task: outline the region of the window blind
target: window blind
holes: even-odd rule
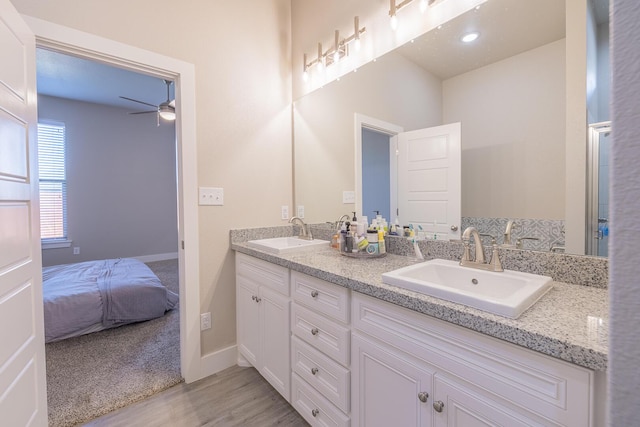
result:
[[[38,123],[38,152],[39,168],[40,200],[41,238],[44,241],[67,240],[67,208],[65,153],[65,124],[58,124]]]

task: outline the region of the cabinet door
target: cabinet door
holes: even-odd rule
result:
[[[559,425],[548,421],[529,419],[524,415],[499,404],[492,400],[486,391],[477,391],[444,377],[437,375],[434,382],[434,395],[432,404],[437,408],[434,412],[434,427],[475,427],[504,426],[515,427],[537,425]]]
[[[258,285],[237,275],[236,279],[237,299],[237,317],[236,321],[237,327],[237,343],[240,354],[245,357],[250,364],[258,369],[258,363],[260,347],[260,306],[258,303]]]
[[[354,426],[376,427],[399,426],[432,426],[432,383],[433,373],[423,366],[419,366],[400,352],[394,352],[357,334],[352,335],[352,420]]]
[[[261,331],[261,356],[258,369],[274,388],[279,391],[286,400],[290,401],[290,326],[290,299],[268,288],[261,286],[260,291],[259,302],[261,313],[260,327]]]

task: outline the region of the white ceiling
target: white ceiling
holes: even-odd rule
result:
[[[133,72],[101,63],[80,58],[44,49],[38,48],[36,56],[37,62],[37,80],[38,94],[126,108],[132,111],[141,111],[154,110],[152,107],[119,98],[123,96],[139,100],[151,104],[157,105],[167,100],[166,85],[162,79]],[[170,98],[174,100],[174,88],[171,84],[170,93]]]
[[[414,41],[399,48],[398,52],[443,80],[475,69],[552,42],[565,37],[565,2],[557,0],[492,0],[485,3],[477,10],[470,11],[445,24],[441,28],[429,32]],[[472,31],[480,33],[478,39],[471,43],[464,43],[459,39],[465,34]]]

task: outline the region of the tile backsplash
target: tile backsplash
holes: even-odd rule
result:
[[[462,217],[461,224],[461,231],[470,226],[475,227],[481,233],[489,234],[495,237],[498,244],[504,243],[504,234],[508,220],[514,220],[514,225],[512,231],[512,243],[516,244],[516,239],[525,237],[539,239],[537,240],[527,239],[523,240],[523,249],[527,249],[539,251],[550,251],[551,247],[558,248],[563,248],[558,252],[563,252],[565,240],[564,235],[564,220],[531,219],[521,218],[501,218],[479,217]]]

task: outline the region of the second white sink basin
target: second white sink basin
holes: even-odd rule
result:
[[[306,251],[311,250],[315,250],[321,247],[328,246],[330,242],[325,240],[316,239],[310,240],[301,239],[295,236],[293,237],[284,237],[272,238],[248,241],[247,243],[249,247],[277,254],[282,254]]]
[[[496,314],[511,318],[517,318],[552,288],[552,277],[512,271],[496,272],[480,270],[461,266],[455,261],[435,259],[382,274],[382,279],[384,283],[454,302],[466,305]]]

